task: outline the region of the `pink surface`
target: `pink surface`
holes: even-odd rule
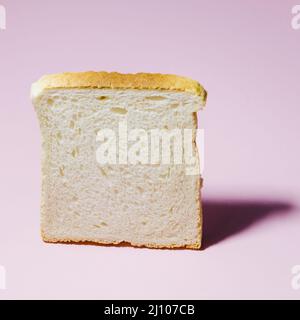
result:
[[[249,1],[190,1],[131,1],[1,0],[7,11],[7,29],[0,32],[0,136],[1,146],[0,169],[0,264],[7,269],[6,290],[0,290],[0,298],[158,298],[198,299],[213,298],[300,298],[300,290],[293,290],[291,268],[300,263],[300,178],[299,174],[300,102],[300,30],[291,29],[291,8],[297,1]],[[204,251],[173,251],[92,246],[50,245],[42,243],[39,234],[40,171],[40,135],[37,120],[29,99],[30,84],[46,72],[101,70],[128,72],[156,72],[181,74],[199,80],[209,92],[207,109],[199,115],[200,127],[205,128],[204,215]]]

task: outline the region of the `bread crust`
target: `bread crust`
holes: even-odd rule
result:
[[[200,241],[192,244],[184,245],[175,244],[165,245],[161,245],[150,243],[144,244],[140,244],[132,242],[122,241],[108,241],[102,240],[102,241],[95,239],[90,240],[78,239],[79,240],[75,239],[61,238],[63,239],[50,238],[46,237],[44,232],[42,232],[42,240],[46,243],[52,243],[75,244],[92,245],[113,246],[117,246],[122,247],[124,246],[140,248],[161,249],[188,249],[199,250],[201,246],[201,245]]]
[[[32,85],[31,94],[33,100],[39,96],[44,90],[59,89],[100,89],[104,88],[117,89],[138,89],[161,90],[181,91],[191,93],[199,96],[203,105],[205,105],[207,93],[203,87],[196,81],[188,78],[175,75],[154,73],[123,74],[115,72],[91,72],[66,73],[46,75]]]

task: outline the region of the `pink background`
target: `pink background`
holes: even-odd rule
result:
[[[300,129],[300,32],[291,28],[291,8],[298,0],[249,1],[150,0],[77,1],[1,0],[7,11],[7,31],[0,31],[0,175],[0,265],[5,266],[7,273],[7,290],[0,292],[0,298],[107,298],[150,298],[204,299],[209,298],[283,298],[300,299],[300,291],[291,288],[291,267],[300,263],[300,177],[299,173],[300,153],[299,149]],[[209,92],[207,109],[199,115],[200,127],[205,128],[205,168],[204,207],[205,213],[204,250],[198,251],[179,250],[175,251],[93,246],[55,245],[43,244],[39,234],[40,173],[40,135],[37,120],[29,99],[30,84],[46,72],[101,70],[127,72],[155,72],[180,74],[199,80]]]

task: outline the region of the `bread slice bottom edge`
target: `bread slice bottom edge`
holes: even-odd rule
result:
[[[49,238],[42,232],[41,237],[42,235],[42,240],[46,243],[55,243],[85,245],[94,245],[105,246],[128,247],[145,248],[154,249],[186,249],[199,250],[201,247],[201,242],[200,240],[192,244],[180,245],[180,244],[158,245],[160,244],[149,243],[141,244],[132,242],[124,241],[110,241],[91,239],[87,240],[85,239],[81,239],[55,238]]]

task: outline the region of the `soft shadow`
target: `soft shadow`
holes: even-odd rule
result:
[[[252,226],[258,223],[262,220],[273,215],[285,215],[294,207],[290,203],[278,201],[265,201],[259,200],[243,201],[228,199],[230,200],[203,200],[203,250],[247,229]]]

